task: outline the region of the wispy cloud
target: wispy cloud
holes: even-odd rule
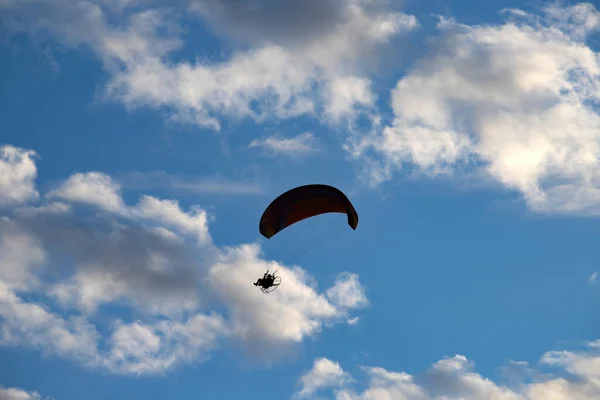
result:
[[[598,276],[598,272],[593,272],[588,279],[589,279],[589,282],[592,283],[596,282]]]
[[[320,150],[319,142],[311,132],[306,132],[293,137],[273,136],[266,138],[256,139],[251,142],[248,147],[251,148],[261,148],[265,150],[270,154],[280,155],[298,158],[306,157]]]
[[[152,189],[162,189],[171,191],[204,194],[227,195],[263,195],[266,191],[263,183],[259,182],[257,178],[249,178],[245,180],[233,180],[222,176],[202,177],[178,176],[162,171],[154,171],[150,172],[132,172],[121,175],[118,179],[124,188],[145,190]]]

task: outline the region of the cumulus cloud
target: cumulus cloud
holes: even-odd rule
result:
[[[326,95],[326,106],[325,113],[333,122],[337,122],[355,112],[357,108],[363,107],[367,109],[371,109],[376,101],[376,97],[370,87],[370,82],[368,78],[351,76],[345,77],[340,76],[332,79],[328,84],[325,91]]]
[[[319,292],[313,279],[301,267],[280,265],[262,259],[258,245],[245,244],[223,249],[210,240],[207,214],[202,208],[192,206],[187,212],[177,202],[143,195],[135,206],[127,204],[122,197],[120,186],[109,176],[96,172],[72,175],[54,187],[38,206],[14,205],[0,221],[0,345],[27,347],[91,367],[126,374],[159,374],[183,364],[205,361],[225,341],[235,342],[252,351],[265,347],[271,349],[288,349],[319,333],[326,323],[340,323],[350,318],[353,311],[361,307],[364,294],[357,277],[340,277],[326,293]],[[285,287],[266,296],[251,284],[265,269],[278,268]],[[118,314],[111,314],[111,304],[131,310],[133,318],[129,320]],[[272,360],[285,354],[276,351],[267,354]]]
[[[298,158],[307,156],[319,150],[319,145],[314,135],[310,132],[305,132],[301,134],[290,138],[279,136],[274,136],[266,138],[253,140],[249,145],[249,148],[262,148],[271,154],[280,155]]]
[[[439,360],[426,372],[416,376],[401,372],[390,371],[380,367],[361,367],[368,379],[367,388],[361,391],[355,391],[352,387],[355,380],[335,362],[321,358],[316,360],[312,371],[299,379],[303,387],[296,395],[303,393],[313,393],[320,388],[323,393],[329,391],[336,400],[346,400],[402,399],[411,400],[454,399],[473,400],[485,399],[496,400],[582,400],[600,397],[600,387],[598,383],[600,356],[596,342],[590,342],[582,351],[551,351],[543,355],[537,369],[523,362],[511,363],[527,373],[521,375],[519,380],[510,385],[498,383],[475,372],[473,363],[461,354]],[[553,374],[541,372],[545,368],[551,368],[557,372]],[[314,374],[315,378],[326,375],[327,379],[305,379]]]
[[[232,334],[241,339],[252,344],[251,350],[261,354],[263,349],[278,345],[283,354],[286,346],[298,343],[308,336],[313,336],[321,330],[325,322],[334,322],[343,319],[352,309],[359,308],[363,304],[338,304],[328,300],[327,296],[319,293],[310,276],[299,267],[288,268],[275,262],[268,262],[260,258],[259,247],[255,245],[244,245],[239,247],[227,249],[211,269],[208,278],[211,287],[218,292],[220,300],[230,309]],[[277,274],[283,279],[281,287],[267,296],[256,290],[252,283],[267,270],[279,270]],[[339,289],[340,280],[329,290],[335,293],[344,291]]]
[[[600,155],[600,116],[598,112],[600,81],[600,66],[598,54],[585,44],[585,35],[598,30],[599,12],[589,3],[566,7],[550,6],[540,15],[529,14],[519,10],[508,10],[509,19],[504,24],[469,26],[442,18],[438,26],[442,32],[438,44],[399,81],[392,92],[393,123],[375,134],[353,143],[350,149],[356,156],[370,158],[371,178],[374,184],[390,179],[395,171],[409,163],[429,175],[460,173],[464,167],[481,171],[502,184],[521,193],[531,208],[539,212],[598,213],[599,193],[598,159]],[[371,150],[377,155],[373,161]]]
[[[209,350],[213,350],[219,338],[227,334],[227,328],[224,319],[218,315],[207,315],[197,314],[182,322],[166,320],[151,324],[144,324],[137,321],[127,324],[118,324],[109,340],[111,345],[110,352],[103,360],[103,364],[110,369],[126,373],[143,374],[164,372],[183,362],[192,363],[203,361]]]
[[[187,213],[181,210],[177,201],[173,200],[161,200],[151,196],[143,196],[139,204],[132,211],[133,215],[158,221],[167,226],[173,227],[187,234],[191,234],[197,237],[200,242],[206,242],[210,240],[208,229],[208,215],[206,211],[198,207],[193,207],[191,211]]]
[[[0,387],[0,400],[42,400],[43,398],[37,392],[33,391],[29,392],[18,388],[10,388]]]
[[[36,272],[47,260],[47,255],[40,242],[34,237],[5,217],[0,220],[0,282],[2,282],[13,290],[26,290],[37,287],[39,283]]]
[[[341,307],[351,309],[364,307],[368,305],[368,301],[363,287],[360,282],[357,274],[351,273],[343,273],[338,276],[334,286],[327,290],[326,295],[333,303]]]
[[[357,5],[348,14],[346,22],[336,30],[318,40],[296,48],[284,47],[269,43],[244,52],[235,52],[228,61],[213,65],[184,63],[170,67],[163,62],[155,59],[150,59],[131,65],[111,81],[108,87],[110,93],[130,105],[143,104],[154,106],[165,106],[177,110],[177,118],[218,129],[220,125],[220,116],[249,117],[262,121],[268,118],[286,118],[318,112],[319,104],[329,100],[333,105],[325,107],[336,115],[347,111],[354,102],[370,102],[374,98],[367,90],[366,85],[357,84],[349,78],[342,82],[334,80],[333,85],[348,87],[347,93],[330,95],[320,99],[314,89],[315,84],[327,88],[330,81],[341,74],[345,76],[352,74],[365,47],[369,48],[403,30],[413,28],[415,22],[400,14],[369,14]]]
[[[37,175],[37,170],[34,159],[36,155],[35,152],[22,149],[13,146],[5,145],[0,148],[0,206],[15,204],[38,199],[38,193],[35,187],[35,179]]]
[[[108,338],[103,338],[97,327],[82,316],[64,317],[48,310],[46,306],[24,301],[17,296],[0,283],[0,317],[3,321],[0,331],[0,344],[4,346],[20,346],[37,350],[43,353],[70,359],[89,367],[104,368],[110,371],[126,374],[152,374],[161,373],[185,362],[194,362],[201,361],[201,357],[216,346],[217,339],[227,333],[225,324],[221,316],[196,314],[186,321],[166,320],[144,324],[137,321],[126,323],[117,322],[113,332]]]
[[[52,287],[46,287],[46,292],[50,294],[64,306],[91,313],[99,306],[113,302],[124,302],[151,313],[166,314],[192,309],[198,304],[196,283],[201,273],[198,265],[207,259],[205,247],[199,245],[194,235],[186,237],[185,232],[172,231],[161,225],[142,223],[138,220],[115,221],[106,215],[85,218],[76,212],[64,213],[45,213],[38,211],[33,213],[17,212],[10,221],[0,226],[3,235],[11,240],[9,244],[16,246],[24,241],[31,246],[26,261],[34,257],[34,267],[44,260],[45,268],[35,270],[56,280]],[[16,257],[11,257],[12,267],[7,263],[2,265],[4,275],[25,263],[15,263]],[[22,278],[30,285],[38,281],[39,275],[29,273]],[[23,274],[33,268],[18,268]]]
[[[312,368],[299,378],[299,383],[302,388],[297,394],[297,397],[301,398],[310,396],[319,390],[339,387],[344,385],[351,381],[349,374],[343,370],[339,364],[328,359],[324,358],[319,358],[314,361]]]
[[[129,108],[145,106],[167,110],[173,119],[219,130],[224,118],[253,118],[259,122],[269,118],[286,118],[308,114],[336,120],[344,116],[352,116],[351,110],[355,107],[371,106],[375,99],[369,88],[369,81],[361,69],[366,60],[375,60],[378,48],[399,34],[413,30],[419,25],[414,17],[390,9],[386,3],[354,0],[315,2],[284,2],[260,1],[251,6],[245,2],[219,2],[210,0],[183,2],[169,11],[159,7],[124,14],[118,26],[111,25],[106,16],[104,2],[55,0],[51,1],[31,0],[24,3],[11,3],[5,7],[4,25],[16,30],[31,32],[50,32],[63,43],[70,46],[89,46],[98,56],[112,76],[106,86],[106,97],[123,102]],[[227,35],[249,39],[252,43],[234,50],[229,59],[217,62],[183,60],[178,62],[169,61],[170,54],[183,46],[180,34],[181,30],[174,21],[179,12],[190,9],[207,19]],[[323,29],[308,29],[320,24]],[[291,35],[280,34],[283,29]]]
[[[120,185],[107,175],[96,172],[77,173],[69,178],[57,188],[49,192],[47,197],[51,199],[58,198],[62,200],[93,205],[112,213],[133,218],[149,219],[180,230],[185,234],[195,234],[200,242],[205,242],[210,240],[208,232],[208,215],[206,211],[197,207],[192,209],[189,213],[182,211],[177,201],[171,200],[163,200],[150,196],[143,196],[136,207],[127,207],[122,200]]]
[[[0,344],[7,346],[21,346],[41,350],[45,353],[64,356],[88,364],[97,362],[96,343],[98,334],[94,326],[82,318],[74,317],[65,319],[58,315],[49,311],[42,305],[23,301],[4,284],[0,282],[0,316],[2,323],[0,330]]]
[[[122,201],[120,188],[116,183],[112,182],[111,178],[103,174],[94,172],[88,173],[76,173],[70,177],[57,188],[47,194],[47,198],[58,198],[72,202],[94,205],[113,213],[124,214],[126,207]]]

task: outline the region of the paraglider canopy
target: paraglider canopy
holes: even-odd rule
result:
[[[327,213],[343,213],[348,215],[348,225],[355,230],[358,224],[358,214],[345,194],[337,188],[328,185],[318,184],[312,184],[297,187],[286,192],[275,199],[267,208],[264,212],[260,220],[259,229],[261,234],[266,238],[270,238],[282,230],[298,222],[311,217]]]

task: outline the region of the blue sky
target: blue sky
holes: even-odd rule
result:
[[[598,246],[600,203],[600,101],[599,8],[592,3],[392,1],[358,0],[315,1],[119,0],[0,0],[0,360],[0,399],[175,399],[226,398],[373,400],[473,399],[522,400],[600,398]],[[267,241],[258,234],[258,220],[268,203],[287,189],[307,183],[328,183],[345,191],[361,216],[357,231],[350,230],[343,215],[318,216]],[[284,283],[268,296],[251,285],[267,268],[278,268]],[[312,251],[294,259],[306,245]]]

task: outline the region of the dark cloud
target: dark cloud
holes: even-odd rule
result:
[[[194,0],[190,2],[191,7],[201,13],[209,24],[218,32],[245,42],[269,42],[283,44],[305,43],[332,32],[347,19],[347,14],[350,1],[346,0],[289,0],[285,1],[277,0]]]
[[[45,33],[58,34],[67,46],[75,46],[87,43],[92,43],[106,30],[106,20],[104,12],[100,6],[90,1],[64,0],[44,1],[28,0],[13,2],[9,1],[4,4],[0,3],[0,32],[6,32],[25,31],[38,38],[43,38]]]
[[[125,292],[117,297],[128,298],[140,308],[148,310],[162,309],[161,304],[170,304],[174,306],[196,300],[199,282],[210,262],[211,249],[201,249],[195,244],[188,243],[182,238],[176,238],[162,228],[148,227],[134,221],[119,221],[97,218],[93,215],[84,216],[67,213],[51,213],[37,212],[33,213],[21,211],[13,216],[12,224],[17,223],[21,230],[42,243],[51,260],[46,270],[49,278],[61,280],[74,273],[87,273],[110,282],[117,282]],[[0,232],[6,227],[4,222],[0,227]]]
[[[350,0],[170,0],[149,0],[142,2],[146,9],[172,8],[181,12],[187,9],[191,9],[199,13],[214,30],[220,34],[246,42],[268,42],[289,43],[311,41],[334,30],[336,26],[345,20]],[[70,45],[79,44],[81,40],[92,41],[104,30],[108,18],[118,21],[127,16],[141,11],[137,8],[117,7],[120,11],[115,14],[115,8],[111,2],[96,0],[56,0],[50,1],[28,0],[30,1],[0,3],[0,28],[35,30],[40,29],[59,30]]]

